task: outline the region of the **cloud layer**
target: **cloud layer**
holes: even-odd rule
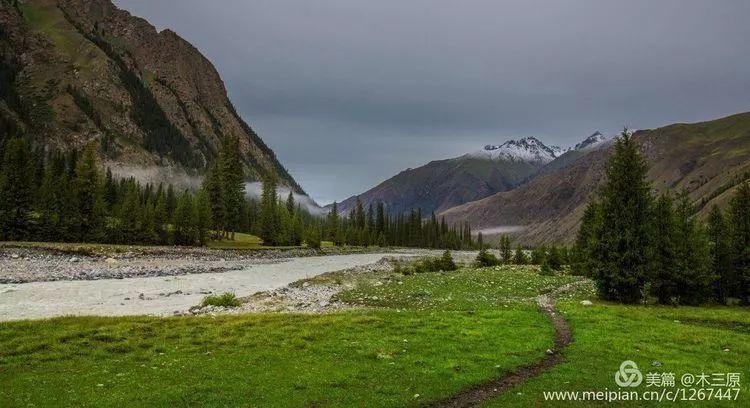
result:
[[[378,1],[350,0],[322,1],[226,0],[220,2],[149,0],[116,0],[117,5],[149,20],[159,28],[170,27],[197,46],[219,69],[236,106],[311,195],[322,203],[361,192],[405,168],[417,166],[433,159],[457,156],[487,144],[531,135],[551,144],[572,145],[598,129],[610,134],[625,125],[643,129],[673,122],[705,120],[750,109],[750,57],[746,43],[750,35],[750,1],[645,1],[614,2],[595,0],[569,2],[547,1],[442,0]]]

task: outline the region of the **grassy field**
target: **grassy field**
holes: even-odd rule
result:
[[[497,375],[536,358],[550,343],[551,327],[532,307],[478,313],[441,312],[401,313],[391,310],[320,315],[256,315],[236,317],[134,318],[66,318],[40,322],[6,323],[0,325],[0,406],[279,406],[400,406],[448,395],[471,383]]]
[[[574,343],[563,351],[566,362],[487,403],[491,407],[548,405],[542,391],[573,391],[617,389],[612,377],[624,359],[633,359],[643,371],[688,372],[740,372],[746,381],[750,364],[750,315],[745,308],[677,308],[613,305],[595,301],[590,282],[567,276],[540,277],[534,267],[496,267],[373,279],[353,278],[362,285],[339,295],[340,299],[371,308],[321,315],[271,314],[214,317],[136,318],[72,318],[0,324],[0,406],[280,406],[421,406],[540,359],[552,344],[553,328],[532,302],[534,297],[579,280],[559,301],[558,308],[573,327]],[[593,299],[594,306],[581,306],[580,299]],[[739,400],[747,402],[745,383]]]
[[[741,373],[741,390],[737,401],[720,400],[702,401],[679,401],[674,406],[750,406],[748,382],[750,378],[750,313],[747,309],[720,307],[697,308],[693,307],[628,306],[601,303],[586,307],[576,302],[563,302],[557,306],[573,327],[574,342],[564,352],[566,363],[554,367],[551,371],[529,381],[524,385],[487,404],[486,407],[526,406],[570,406],[570,402],[552,402],[544,400],[544,391],[589,391],[620,390],[614,380],[614,374],[624,360],[632,360],[637,364],[644,377],[642,385],[631,389],[641,392],[662,389],[654,386],[646,387],[646,373],[676,373],[676,388],[681,388],[680,378],[685,374]],[[661,405],[653,401],[620,402],[619,405],[636,407]],[[583,406],[595,406],[593,402],[579,403]]]

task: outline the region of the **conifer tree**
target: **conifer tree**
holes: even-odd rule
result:
[[[730,233],[725,216],[718,206],[714,205],[711,209],[708,218],[708,226],[707,231],[709,243],[712,273],[715,278],[714,292],[717,300],[721,303],[725,303],[728,297],[733,296],[737,293],[737,280],[732,267],[732,257]]]
[[[286,208],[289,214],[293,214],[294,213],[296,209],[296,205],[295,200],[293,194],[294,193],[290,190],[286,200]]]
[[[176,210],[175,211],[173,224],[174,228],[175,244],[180,245],[193,245],[196,241],[197,235],[195,226],[195,222],[197,215],[191,194],[187,190],[179,197]]]
[[[546,247],[542,246],[538,246],[532,249],[531,258],[531,264],[536,265],[541,265],[546,262],[547,254]]]
[[[527,264],[529,260],[520,244],[518,245],[517,245],[515,250],[514,253],[513,263],[516,265],[523,265]]]
[[[546,259],[546,262],[552,270],[557,271],[561,270],[563,265],[563,261],[560,250],[555,244],[550,247],[549,253]]]
[[[305,242],[309,248],[315,249],[319,249],[321,246],[321,238],[320,227],[314,223],[309,226],[305,235]]]
[[[89,145],[84,151],[77,163],[75,170],[74,188],[75,200],[75,207],[77,211],[78,239],[83,240],[95,240],[97,236],[103,235],[102,231],[106,207],[102,191],[100,185],[95,146]]]
[[[659,303],[666,304],[673,303],[678,296],[680,271],[677,262],[677,235],[676,228],[677,223],[672,196],[668,193],[663,193],[655,203],[653,214],[653,231],[654,235],[653,246],[654,251],[652,260],[654,264],[652,268],[653,272],[651,279],[651,293],[658,298]]]
[[[602,223],[601,208],[597,200],[591,200],[585,209],[572,251],[571,258],[571,272],[573,275],[593,277],[594,272],[593,269],[592,256]]]
[[[244,175],[239,140],[236,136],[231,136],[226,138],[223,144],[223,148],[220,153],[219,163],[221,180],[221,186],[224,203],[224,209],[226,218],[224,228],[225,233],[230,234],[230,239],[234,240],[234,232],[241,221],[242,215],[242,205],[245,199],[245,194]]]
[[[141,235],[141,221],[142,215],[137,184],[133,180],[127,184],[123,203],[120,208],[120,238],[121,242],[130,243],[138,242],[138,240]]]
[[[29,165],[30,161],[30,150],[25,140],[18,138],[8,141],[5,148],[2,169],[0,176],[0,238],[6,240],[23,240],[28,238],[30,225],[28,217],[32,207],[33,192],[31,188],[30,171]]]
[[[327,218],[327,222],[328,240],[332,241],[336,246],[341,244],[340,224],[337,203],[334,201],[331,208]]]
[[[694,209],[687,192],[683,190],[679,195],[675,212],[676,220],[676,257],[679,272],[677,282],[678,303],[682,304],[697,305],[704,302],[710,296],[713,283],[713,279],[710,268],[708,247],[704,232],[695,222],[693,217]]]
[[[259,215],[259,228],[260,236],[265,245],[277,245],[277,239],[282,231],[279,231],[278,218],[276,180],[272,175],[264,179]]]
[[[510,237],[507,235],[502,235],[500,241],[500,249],[501,259],[504,264],[510,264],[512,260],[512,251]]]
[[[733,274],[736,278],[738,286],[736,295],[740,298],[745,305],[750,304],[750,182],[746,181],[738,186],[735,194],[730,203],[729,210],[729,217],[731,228],[731,236],[732,258]]]
[[[651,213],[652,201],[649,184],[646,179],[647,164],[631,134],[626,130],[615,140],[614,151],[606,167],[606,180],[600,192],[603,221],[595,240],[595,247],[591,254],[594,276],[600,296],[605,299],[619,301],[625,303],[634,303],[642,299],[644,285],[651,272],[649,268],[652,264],[651,257]]]
[[[168,244],[170,240],[167,226],[169,219],[167,212],[166,195],[162,190],[160,193],[157,193],[157,198],[154,209],[154,228],[158,241],[162,244]]]
[[[386,222],[387,224],[386,218],[384,204],[379,201],[376,207],[375,227],[378,234],[385,234]]]
[[[208,192],[204,189],[200,189],[195,199],[196,213],[196,235],[199,245],[204,246],[207,244],[209,236],[209,231],[212,224],[212,212]]]
[[[166,208],[168,219],[172,219],[175,210],[177,205],[177,197],[173,187],[170,183],[167,188],[166,197]]]

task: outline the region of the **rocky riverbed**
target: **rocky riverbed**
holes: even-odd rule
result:
[[[120,279],[146,277],[173,276],[206,273],[217,273],[240,269],[249,265],[275,263],[281,260],[296,257],[317,255],[315,251],[302,249],[282,251],[273,250],[251,251],[234,251],[197,248],[159,247],[147,250],[136,249],[117,252],[89,253],[82,253],[63,251],[47,248],[14,248],[0,248],[0,284],[11,284],[46,281]]]

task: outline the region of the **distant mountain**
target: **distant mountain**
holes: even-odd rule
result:
[[[23,134],[50,148],[65,150],[80,149],[90,143],[98,143],[102,160],[118,174],[133,175],[142,179],[186,182],[203,173],[214,160],[222,138],[231,135],[239,137],[248,181],[258,180],[268,175],[275,175],[282,184],[302,193],[300,187],[279,162],[272,151],[238,114],[228,98],[224,84],[214,66],[192,45],[170,30],[158,31],[148,22],[114,6],[109,0],[38,0],[28,1],[0,0],[0,137],[16,134]]]
[[[531,179],[545,166],[553,162],[563,151],[558,147],[549,147],[534,137],[528,137],[517,140],[510,140],[498,145],[488,145],[483,148],[456,158],[434,161],[415,169],[406,170],[358,196],[366,207],[371,204],[383,202],[390,213],[399,213],[421,207],[423,214],[442,211],[457,205],[489,196],[498,192],[512,189]],[[346,213],[355,206],[357,196],[353,196],[338,204],[340,211]]]
[[[603,181],[606,163],[611,151],[611,144],[599,142],[598,148],[577,150],[579,156],[566,159],[564,154],[549,164],[557,166],[520,187],[455,207],[441,213],[451,223],[467,221],[476,229],[489,231],[511,230],[516,239],[525,244],[569,242],[574,238],[585,206],[593,198]],[[712,121],[690,124],[676,124],[652,130],[637,131],[634,136],[651,165],[648,175],[656,191],[687,189],[696,206],[699,217],[703,218],[712,204],[726,205],[738,182],[750,176],[750,113],[743,113]],[[564,163],[555,163],[564,158]]]
[[[510,140],[500,145],[486,145],[483,149],[470,154],[472,156],[479,158],[484,158],[494,160],[505,160],[541,164],[549,163],[562,153],[562,149],[556,146],[549,147],[534,137],[528,137],[517,140]]]
[[[586,149],[594,148],[602,143],[606,142],[607,139],[601,132],[597,131],[591,135],[581,142],[575,145],[574,150],[588,150]]]

